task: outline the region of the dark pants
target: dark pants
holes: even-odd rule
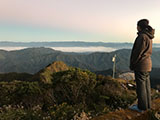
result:
[[[151,108],[151,90],[150,81],[150,77],[149,72],[143,72],[135,71],[135,76],[136,84],[137,88],[136,89],[138,100],[138,108],[142,110],[146,110]]]

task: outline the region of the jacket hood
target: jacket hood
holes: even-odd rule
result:
[[[138,32],[138,34],[145,34],[151,39],[155,38],[154,37],[155,30],[153,28],[151,31],[145,30]]]

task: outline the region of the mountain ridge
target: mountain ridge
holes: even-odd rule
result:
[[[17,46],[22,47],[39,47],[46,46],[50,47],[48,46],[53,47],[76,47],[74,46],[78,47],[76,46],[81,47],[96,46],[112,47],[115,48],[131,48],[133,44],[134,43],[126,42],[118,42],[120,43],[116,42],[93,42],[77,41],[65,41],[57,42],[59,41],[55,42],[57,41],[51,42],[17,42],[5,41],[1,41],[0,44],[0,46],[4,47],[5,46],[9,46],[16,47],[14,46],[19,47]],[[158,43],[153,43],[153,47],[160,47],[160,44]]]
[[[112,58],[115,54],[117,55],[116,60],[116,66],[118,70],[123,71],[128,71],[129,69],[129,58],[131,50],[129,49],[121,49],[116,51],[110,52],[98,52],[87,54],[74,53],[70,53],[53,50],[49,48],[40,47],[38,48],[27,48],[22,50],[12,51],[8,51],[0,50],[0,71],[1,73],[14,72],[25,72],[33,74],[39,71],[39,70],[43,68],[54,61],[62,61],[66,63],[66,64],[70,66],[79,67],[83,69],[88,69],[91,71],[101,71],[109,69],[112,69],[113,61],[112,63]],[[160,64],[159,63],[160,59],[160,55],[158,51],[154,51],[152,56],[153,66],[154,67],[160,68]]]

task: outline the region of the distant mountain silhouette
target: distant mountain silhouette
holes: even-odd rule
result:
[[[40,47],[44,46],[51,47],[88,47],[93,46],[91,47],[96,46],[96,47],[99,46],[108,47],[120,49],[125,48],[131,48],[133,45],[133,43],[126,43],[128,42],[121,43],[117,43],[119,42],[115,43],[109,42],[110,43],[102,42],[89,42],[77,41],[57,42],[13,42],[1,41],[0,43],[0,47]],[[154,43],[153,45],[153,49],[158,50],[159,50],[160,44]]]
[[[65,42],[0,42],[0,46],[5,47],[5,46],[9,47],[7,46],[16,47],[39,47],[43,46],[52,47],[82,47],[97,46],[95,47],[100,46],[106,47],[119,48],[130,48],[132,47],[132,43],[112,43],[96,42],[83,42],[79,41],[81,42],[75,41],[77,42],[73,41],[69,41]],[[158,43],[157,45],[159,45]]]
[[[152,87],[160,90],[160,68],[153,68],[150,74],[151,80],[151,85]]]
[[[83,69],[88,69],[92,71],[97,71],[104,70],[112,68],[112,61],[111,61],[114,54],[117,54],[117,68],[120,69],[125,70],[127,69],[128,71],[128,64],[129,59],[128,57],[130,54],[130,50],[121,50],[109,53],[102,53],[98,52],[89,54],[67,53],[53,50],[48,48],[44,48],[43,47],[39,48],[30,48],[16,51],[12,51],[8,52],[9,51],[0,50],[0,71],[1,73],[12,72],[22,72],[33,73],[31,74],[38,72],[38,71],[54,61],[62,61],[66,63],[66,64],[70,66],[79,67]]]
[[[32,74],[24,73],[19,73],[13,72],[11,73],[1,73],[0,76],[0,83],[1,81],[10,82],[14,80],[25,81],[32,81],[32,79],[33,75]]]
[[[96,73],[98,75],[111,76],[113,76],[113,69],[107,69],[109,70],[97,71],[93,72]],[[122,73],[121,72],[120,70],[116,70],[115,73],[115,77],[116,77],[120,76],[118,75]]]
[[[52,49],[41,47],[39,48],[31,48],[15,51],[8,51],[0,50],[0,73],[6,73],[11,72],[24,73],[24,72],[32,74],[36,73],[43,68],[54,61],[62,61],[69,66],[78,67],[83,69],[87,69],[91,71],[102,71],[110,69],[112,69],[113,65],[112,58],[115,54],[117,55],[116,62],[116,69],[123,72],[124,71],[129,71],[129,61],[131,50],[127,49],[123,49],[108,53],[106,52],[98,52],[87,54],[74,53],[70,53],[58,51]],[[160,59],[160,55],[158,51],[154,51],[152,57],[153,67],[155,67],[160,68],[160,62],[159,64]]]
[[[95,71],[96,74],[99,75],[112,76],[113,72],[113,70],[111,69],[107,69],[109,70],[99,71]]]

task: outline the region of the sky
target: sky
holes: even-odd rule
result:
[[[0,0],[0,41],[23,42],[34,42],[57,41],[73,41],[96,42],[131,42],[133,43],[137,35],[136,25],[138,20],[145,18],[149,19],[151,25],[155,30],[155,36],[154,43],[160,43],[160,0]]]

